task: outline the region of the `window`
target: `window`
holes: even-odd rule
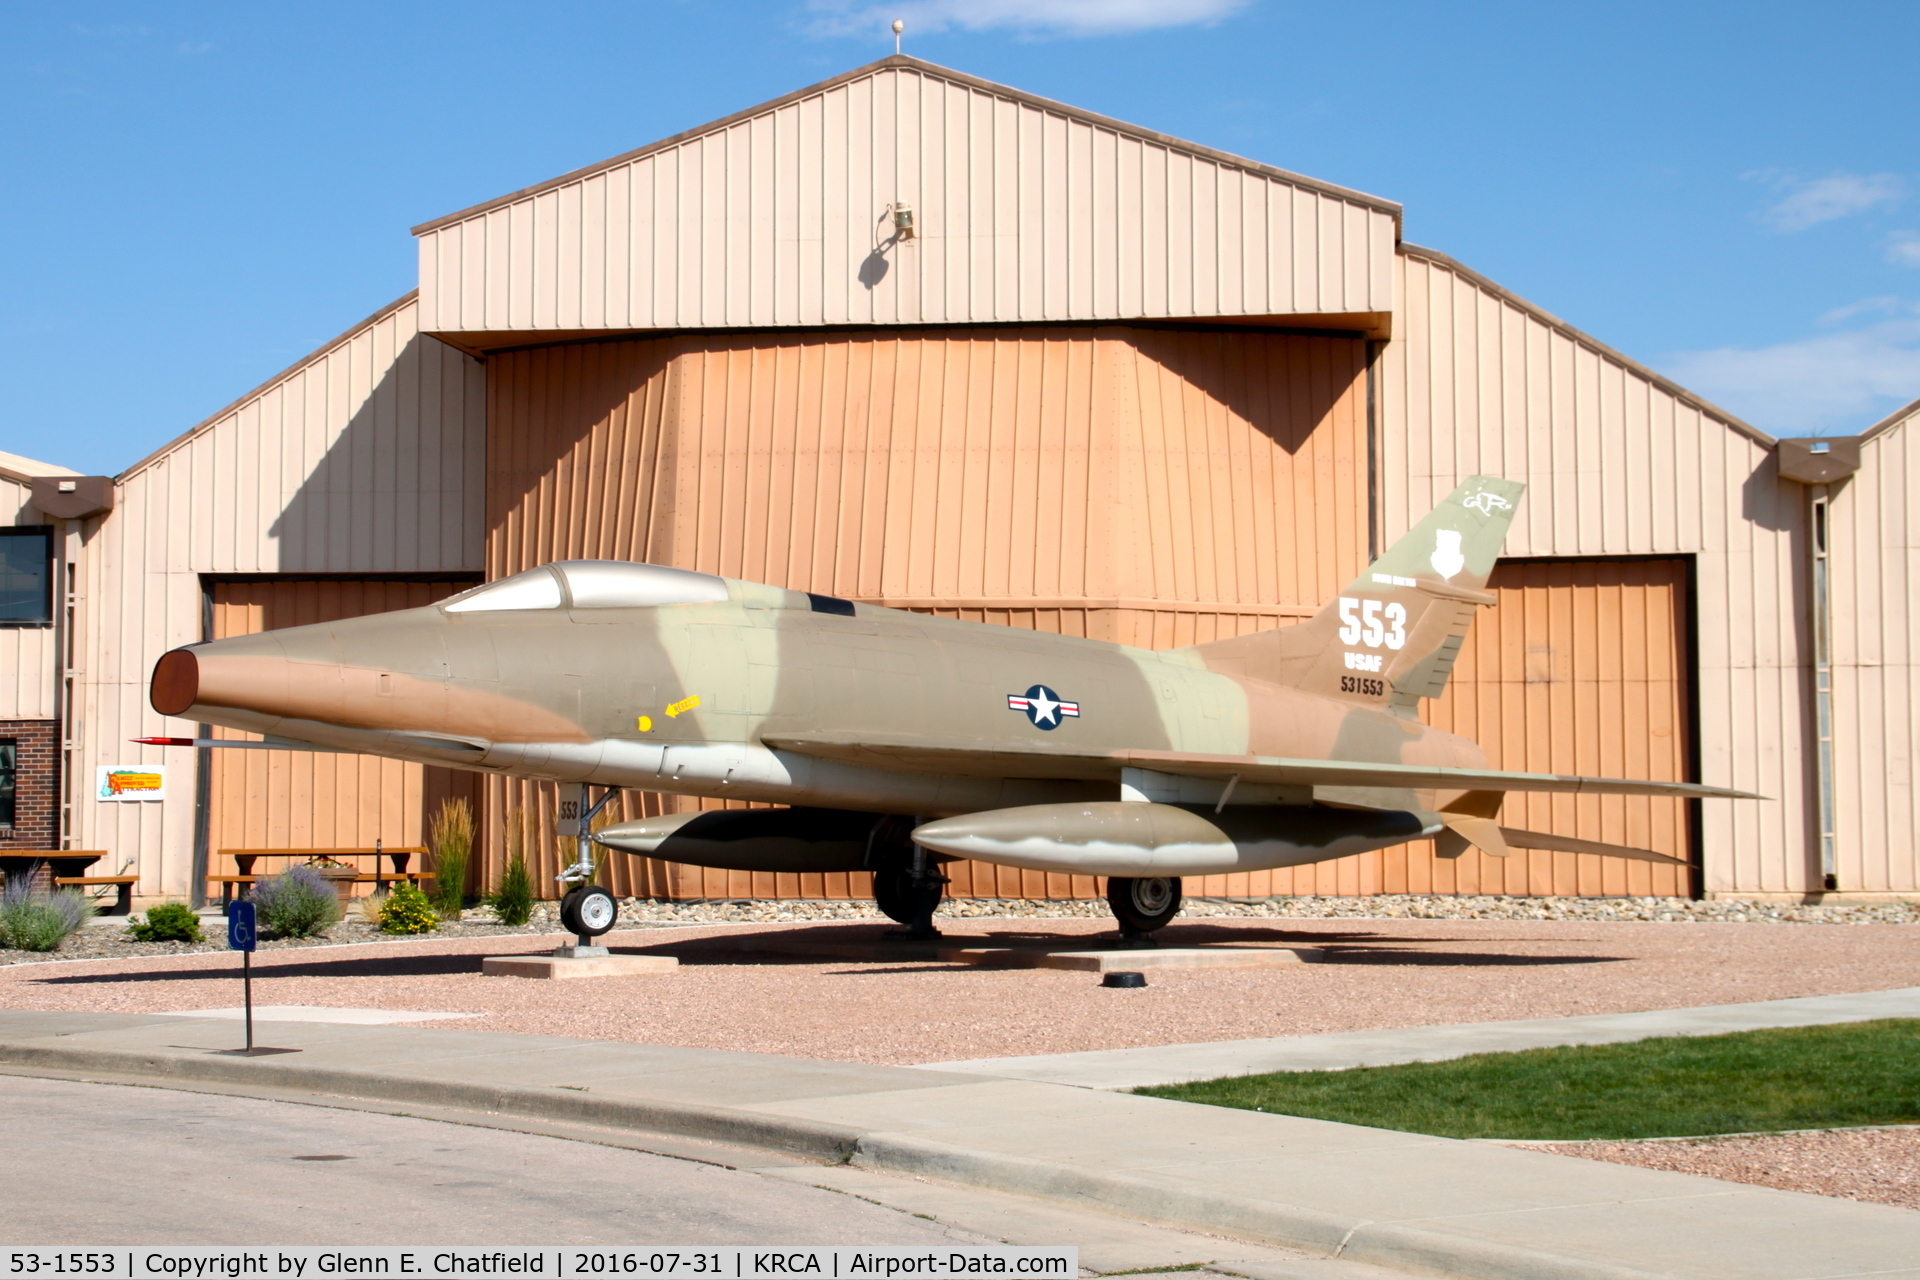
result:
[[[568,561],[555,564],[568,583],[572,608],[633,608],[689,603],[724,602],[729,598],[725,580],[707,574],[647,564],[611,561]]]
[[[12,740],[0,740],[0,827],[12,827],[15,821],[15,780],[17,743]]]
[[[636,563],[609,561],[565,561],[534,569],[464,593],[442,605],[447,613],[505,610],[557,609],[568,603],[574,609],[649,607],[674,604],[726,601],[729,597],[724,579],[696,572]],[[566,586],[566,600],[562,594],[562,580]]]
[[[0,528],[0,625],[47,625],[52,623],[52,530],[44,526]]]
[[[560,583],[549,568],[541,567],[455,596],[442,607],[449,613],[479,611],[509,611],[559,608],[563,602]]]

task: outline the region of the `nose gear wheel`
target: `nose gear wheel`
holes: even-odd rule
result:
[[[1110,877],[1107,886],[1107,900],[1124,933],[1147,934],[1162,928],[1177,915],[1182,901],[1182,885],[1179,877]]]
[[[560,914],[563,925],[568,931],[582,938],[596,937],[612,929],[617,919],[618,907],[613,895],[604,887],[594,886],[582,889],[575,889],[566,894],[561,903]]]

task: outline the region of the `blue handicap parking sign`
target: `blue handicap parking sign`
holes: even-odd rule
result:
[[[255,905],[249,901],[237,899],[228,904],[227,912],[229,947],[235,951],[251,952],[256,949],[257,935]]]

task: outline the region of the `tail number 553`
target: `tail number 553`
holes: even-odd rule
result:
[[[1338,611],[1342,625],[1338,633],[1341,643],[1349,645],[1358,644],[1374,648],[1385,647],[1394,651],[1402,648],[1406,640],[1407,610],[1403,604],[1341,596],[1338,600]]]

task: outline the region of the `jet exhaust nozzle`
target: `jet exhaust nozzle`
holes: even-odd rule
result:
[[[934,852],[992,863],[1068,873],[1133,877],[1220,874],[1305,864],[1382,848],[1439,831],[1438,816],[1412,811],[1337,808],[1329,805],[1230,806],[1216,815],[1211,807],[1119,801],[1017,807],[962,815],[924,824],[913,832],[913,840]]]

